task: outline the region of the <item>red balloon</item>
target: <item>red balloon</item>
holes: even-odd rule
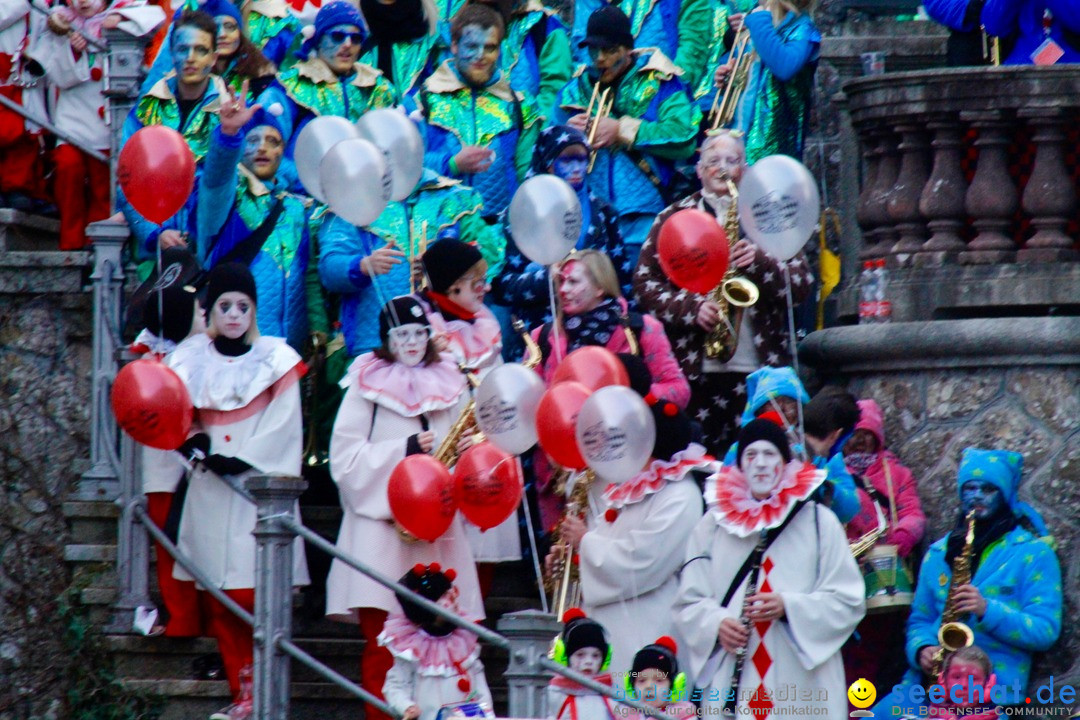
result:
[[[719,285],[727,270],[729,259],[729,247],[727,234],[715,217],[696,209],[685,209],[672,214],[660,228],[657,249],[660,265],[664,272],[677,286],[696,293],[705,294],[712,291]]]
[[[162,450],[174,450],[180,447],[187,438],[192,424],[193,408],[189,393],[183,382],[175,372],[156,359],[140,359],[127,364],[118,373],[111,388],[111,402],[114,415],[120,427],[139,443]]]
[[[152,125],[141,128],[128,139],[118,157],[117,178],[127,200],[138,213],[151,222],[161,224],[173,216],[186,202],[194,187],[195,161],[193,153],[181,134],[175,130],[161,125]]]
[[[537,408],[536,423],[539,444],[554,461],[563,467],[578,470],[584,469],[587,465],[576,442],[576,423],[577,417],[585,401],[593,393],[589,388],[576,381],[566,381],[550,387],[542,396]]]
[[[398,463],[390,475],[388,487],[388,498],[391,511],[398,524],[415,537],[433,542],[449,529],[457,509],[453,480],[448,469],[432,456],[424,454],[408,455]]]
[[[518,464],[514,457],[496,447],[489,442],[483,442],[468,449],[462,454],[454,470],[454,479],[460,508],[464,516],[483,531],[499,525],[510,517],[516,511],[521,499],[523,483]]]
[[[577,349],[567,355],[558,366],[551,380],[552,385],[567,381],[579,382],[592,391],[611,385],[620,385],[629,387],[629,377],[625,366],[615,354],[605,348],[597,346],[586,346]]]

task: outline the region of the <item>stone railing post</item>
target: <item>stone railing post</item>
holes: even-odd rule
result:
[[[960,254],[959,262],[971,264],[991,264],[1011,262],[1015,259],[1016,246],[1009,231],[1019,204],[1019,196],[1015,185],[1009,175],[1007,155],[1011,125],[999,111],[961,112],[961,118],[972,123],[979,135],[974,144],[978,149],[977,169],[965,196],[965,209],[972,219],[978,235],[968,244],[968,249]]]
[[[305,481],[297,477],[277,476],[254,476],[245,481],[246,488],[256,498],[258,519],[254,533],[257,543],[255,572],[254,679],[254,720],[288,720],[290,693],[290,657],[278,648],[278,640],[291,640],[293,583],[293,552],[295,533],[281,524],[280,519],[284,517],[292,518],[297,499],[307,486]]]
[[[1029,120],[1036,149],[1035,165],[1022,197],[1024,211],[1031,214],[1036,233],[1019,253],[1016,259],[1022,262],[1049,262],[1080,260],[1080,254],[1072,249],[1073,241],[1064,232],[1068,220],[1076,209],[1077,199],[1076,192],[1065,165],[1063,153],[1065,114],[1061,108],[1020,109],[1019,116]]]
[[[877,170],[867,201],[865,215],[872,229],[866,234],[867,247],[861,257],[868,258],[881,258],[887,256],[896,240],[896,232],[888,211],[888,203],[899,172],[899,152],[897,138],[889,130],[882,130],[879,135],[877,148],[874,152],[879,158]]]
[[[927,151],[928,146],[923,123],[910,122],[896,126],[896,131],[902,138],[899,148],[901,153],[900,170],[887,204],[888,217],[894,222],[900,237],[890,250],[897,265],[904,266],[911,264],[913,255],[921,249],[925,239],[925,221],[919,209],[919,202],[929,176]]]
[[[940,265],[953,261],[966,246],[959,233],[962,228],[965,215],[964,203],[967,184],[960,167],[963,130],[956,114],[932,118],[928,127],[935,134],[931,144],[933,149],[933,167],[930,177],[923,190],[919,203],[920,212],[928,219],[931,237],[920,249],[915,258],[915,266]]]
[[[871,246],[871,235],[875,230],[875,217],[872,202],[880,167],[882,162],[882,154],[879,144],[880,130],[872,129],[865,133],[862,146],[862,156],[865,169],[865,173],[862,179],[862,189],[857,200],[856,211],[856,219],[863,232],[865,242],[859,253],[861,259],[866,255]]]
[[[509,662],[504,675],[507,681],[509,695],[508,717],[523,718],[547,717],[546,698],[546,688],[549,682],[549,674],[539,665],[539,659],[547,655],[553,639],[561,630],[561,626],[554,616],[535,610],[525,610],[504,615],[498,622],[496,630],[510,641]]]
[[[91,377],[90,418],[91,422],[90,467],[82,476],[75,495],[78,500],[115,500],[119,494],[120,460],[118,456],[118,431],[110,405],[110,389],[117,370],[116,354],[120,344],[121,314],[124,277],[121,255],[129,236],[126,224],[102,221],[88,225],[87,232],[94,251],[94,269],[90,279],[93,283],[93,347]]]

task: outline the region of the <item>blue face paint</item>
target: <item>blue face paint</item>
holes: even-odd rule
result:
[[[454,46],[454,62],[460,76],[473,87],[483,87],[491,80],[498,62],[500,49],[498,34],[495,28],[484,28],[474,24],[464,27]]]
[[[214,39],[210,34],[196,27],[190,26],[180,26],[172,35],[171,48],[173,68],[181,83],[192,84],[201,82],[209,76],[215,60]]]
[[[553,164],[553,174],[567,182],[576,190],[580,190],[584,184],[586,176],[588,164],[588,157],[587,156],[572,156],[556,158]]]
[[[975,508],[975,519],[983,520],[996,514],[999,510],[1004,501],[1001,491],[994,485],[990,483],[981,483],[975,480],[970,480],[961,485],[961,499],[964,513],[966,514]]]
[[[261,180],[268,180],[274,177],[280,165],[284,147],[280,132],[274,127],[267,125],[262,125],[251,130],[245,137],[242,156],[242,164],[257,177]]]
[[[353,65],[357,61],[361,49],[362,35],[359,27],[351,24],[343,24],[332,27],[319,38],[317,49],[317,57],[325,62],[336,74],[340,75],[350,72]]]

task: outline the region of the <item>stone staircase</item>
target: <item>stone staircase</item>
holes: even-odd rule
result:
[[[161,720],[192,720],[203,718],[230,702],[226,682],[194,679],[192,664],[196,658],[216,651],[215,641],[207,638],[182,639],[123,634],[108,634],[112,605],[117,595],[113,566],[116,554],[116,523],[120,512],[113,503],[73,501],[63,507],[71,529],[71,543],[65,547],[65,559],[75,578],[85,586],[80,595],[92,621],[106,633],[105,639],[116,660],[117,674],[127,686],[165,697],[167,703]],[[359,656],[363,643],[355,627],[322,619],[320,598],[298,594],[294,603],[294,641],[305,650],[351,680],[359,682]],[[292,663],[292,700],[290,717],[294,720],[355,720],[362,715],[362,703],[351,694],[326,681],[304,665]],[[523,563],[501,565],[487,606],[487,626],[493,628],[498,617],[504,613],[539,606],[534,589],[531,596],[524,596],[534,585],[531,568]],[[505,652],[486,646],[482,656],[498,713],[506,713],[506,687],[502,675],[507,663]],[[334,538],[340,521],[340,508],[318,505],[302,507],[304,523],[325,537]],[[154,567],[150,567],[151,595],[157,599]],[[313,576],[318,574],[313,562]]]

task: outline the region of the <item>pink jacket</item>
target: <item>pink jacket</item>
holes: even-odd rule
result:
[[[886,537],[886,542],[897,545],[900,556],[906,557],[921,540],[925,532],[926,520],[917,491],[917,484],[910,470],[892,453],[885,449],[884,425],[881,409],[874,400],[860,400],[858,404],[861,411],[860,419],[854,428],[868,430],[876,436],[882,449],[879,459],[867,470],[866,477],[873,487],[884,496],[889,497],[886,467],[891,478],[897,517],[897,525],[890,527]],[[877,517],[870,495],[861,487],[857,487],[862,509],[847,525],[848,540],[856,540],[877,526]],[[888,507],[882,506],[887,521],[891,524],[892,520]]]
[[[651,392],[658,398],[667,400],[675,404],[681,409],[685,409],[690,399],[689,385],[673,353],[662,324],[651,315],[643,314],[643,327],[637,339],[641,349],[641,355],[652,376]],[[566,336],[560,332],[558,353],[554,351],[556,335],[552,330],[548,335],[548,341],[553,347],[543,349],[546,357],[541,374],[545,383],[549,383],[559,363],[559,359],[566,356]],[[613,353],[629,352],[629,345],[625,332],[614,332],[605,347]],[[538,341],[542,327],[532,330],[532,338]],[[619,299],[625,313],[626,309],[626,300]]]

